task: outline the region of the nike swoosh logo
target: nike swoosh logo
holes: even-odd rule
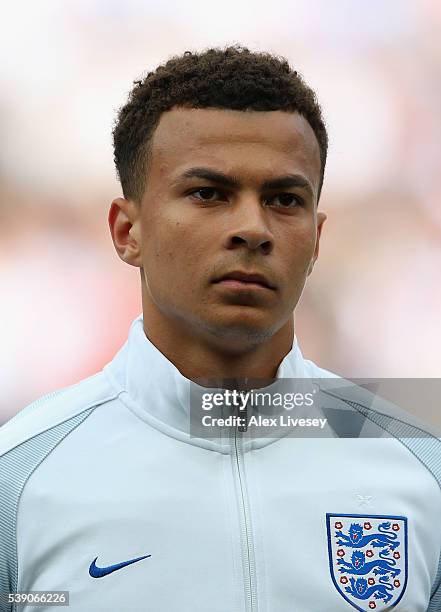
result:
[[[151,555],[144,556],[133,559],[116,564],[105,567],[98,567],[96,564],[97,556],[90,565],[89,570],[89,575],[94,578],[100,578],[105,576],[124,567],[132,564],[144,559],[151,557]]]

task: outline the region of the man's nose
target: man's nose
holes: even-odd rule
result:
[[[228,233],[226,238],[227,248],[231,249],[245,246],[251,250],[259,250],[265,254],[269,254],[272,251],[274,244],[273,236],[268,225],[267,212],[265,208],[257,197],[247,197],[236,203],[235,208],[229,213],[231,214]]]

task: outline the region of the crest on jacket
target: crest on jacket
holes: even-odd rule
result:
[[[339,594],[359,612],[389,610],[395,606],[403,596],[407,582],[408,567],[407,518],[400,516],[361,515],[355,514],[335,514],[330,513],[326,514],[330,572],[334,584]]]

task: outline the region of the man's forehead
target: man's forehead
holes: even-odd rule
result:
[[[161,152],[177,146],[187,147],[191,145],[230,144],[263,143],[282,150],[286,148],[308,147],[319,154],[319,147],[314,132],[306,119],[296,112],[278,111],[241,111],[226,109],[203,109],[178,107],[163,113],[153,135],[152,144],[152,152]]]

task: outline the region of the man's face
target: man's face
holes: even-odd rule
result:
[[[280,111],[252,112],[211,109],[176,108],[163,114],[153,136],[150,163],[145,190],[134,230],[141,248],[140,259],[146,283],[143,300],[184,331],[204,335],[234,344],[244,342],[259,343],[270,337],[288,322],[300,297],[308,274],[318,253],[318,242],[325,215],[316,211],[321,166],[318,142],[309,123],[299,114]],[[260,283],[239,274],[263,276],[266,280]],[[284,184],[270,184],[281,178],[286,179]]]

